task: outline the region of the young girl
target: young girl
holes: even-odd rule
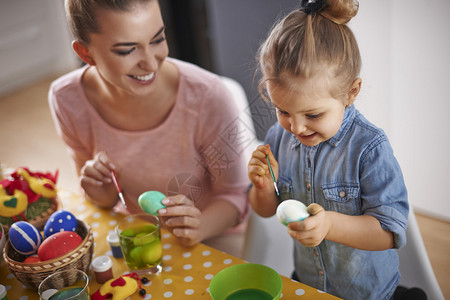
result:
[[[255,212],[264,217],[274,216],[279,203],[287,199],[295,199],[307,205],[310,216],[303,221],[289,224],[287,230],[294,240],[295,279],[321,290],[346,299],[391,299],[400,280],[398,255],[394,249],[404,246],[406,242],[405,233],[409,208],[406,190],[401,170],[384,132],[367,121],[353,105],[361,88],[360,69],[361,63],[359,50],[354,36],[346,23],[357,13],[358,4],[351,0],[317,1],[302,1],[302,8],[292,12],[276,25],[260,48],[259,58],[262,75],[260,89],[276,108],[278,121],[268,132],[265,146],[260,146],[254,151],[248,166],[248,172],[252,185],[247,195]],[[266,156],[271,164],[275,175],[280,196],[276,196]]]
[[[87,65],[56,80],[50,88],[49,101],[56,126],[72,157],[86,197],[99,206],[124,211],[113,183],[111,171],[115,171],[125,196],[127,213],[141,212],[137,200],[140,194],[149,190],[156,190],[170,196],[162,201],[168,207],[159,211],[164,226],[170,230],[183,245],[190,246],[202,241],[235,255],[240,255],[240,246],[243,242],[245,220],[249,207],[245,193],[249,182],[246,173],[246,160],[242,157],[240,145],[226,138],[228,130],[232,130],[238,113],[231,95],[219,76],[188,63],[169,58],[165,32],[165,27],[157,0],[66,0],[66,10],[68,22],[74,36],[73,49]]]

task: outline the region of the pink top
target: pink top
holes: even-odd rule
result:
[[[246,192],[249,182],[247,175],[247,162],[243,156],[238,134],[238,112],[231,95],[229,91],[218,76],[191,64],[174,59],[168,58],[179,70],[180,76],[178,96],[169,117],[159,126],[150,130],[130,131],[114,128],[103,120],[88,100],[83,89],[81,79],[87,67],[80,68],[63,76],[52,83],[49,93],[49,103],[58,133],[65,142],[78,170],[99,151],[105,151],[119,171],[118,179],[126,199],[129,212],[133,213],[141,211],[136,200],[142,192],[156,190],[168,195],[184,194],[194,202],[201,211],[212,201],[221,200],[230,201],[241,213],[240,221],[244,220],[248,215],[249,205],[246,199]]]

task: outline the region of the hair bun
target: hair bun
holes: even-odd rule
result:
[[[326,0],[301,0],[300,7],[301,10],[305,13],[309,15],[310,14],[315,14],[322,11],[323,9],[326,5]]]

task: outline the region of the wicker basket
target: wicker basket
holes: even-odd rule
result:
[[[4,248],[3,255],[4,259],[11,272],[15,275],[17,279],[25,285],[37,291],[38,287],[42,280],[54,272],[63,270],[78,269],[87,273],[93,254],[93,244],[94,240],[91,228],[84,221],[78,220],[78,223],[76,233],[78,233],[83,240],[81,244],[75,249],[69,252],[64,255],[51,260],[35,263],[29,263],[29,264],[21,262],[26,258],[26,256],[19,254],[11,245],[9,240]],[[66,280],[70,281],[70,277]]]

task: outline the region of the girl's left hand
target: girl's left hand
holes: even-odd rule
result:
[[[159,210],[158,212],[163,226],[166,228],[176,237],[180,244],[186,247],[194,245],[201,241],[200,232],[200,220],[201,212],[194,204],[194,202],[185,196],[180,194],[181,195],[171,196],[166,198],[161,203],[168,207]]]
[[[315,203],[308,205],[307,211],[310,215],[309,217],[302,221],[290,223],[288,226],[288,231],[289,235],[298,241],[303,245],[307,247],[314,247],[320,244],[327,235],[331,225],[330,220],[327,216],[327,214],[323,207]]]

